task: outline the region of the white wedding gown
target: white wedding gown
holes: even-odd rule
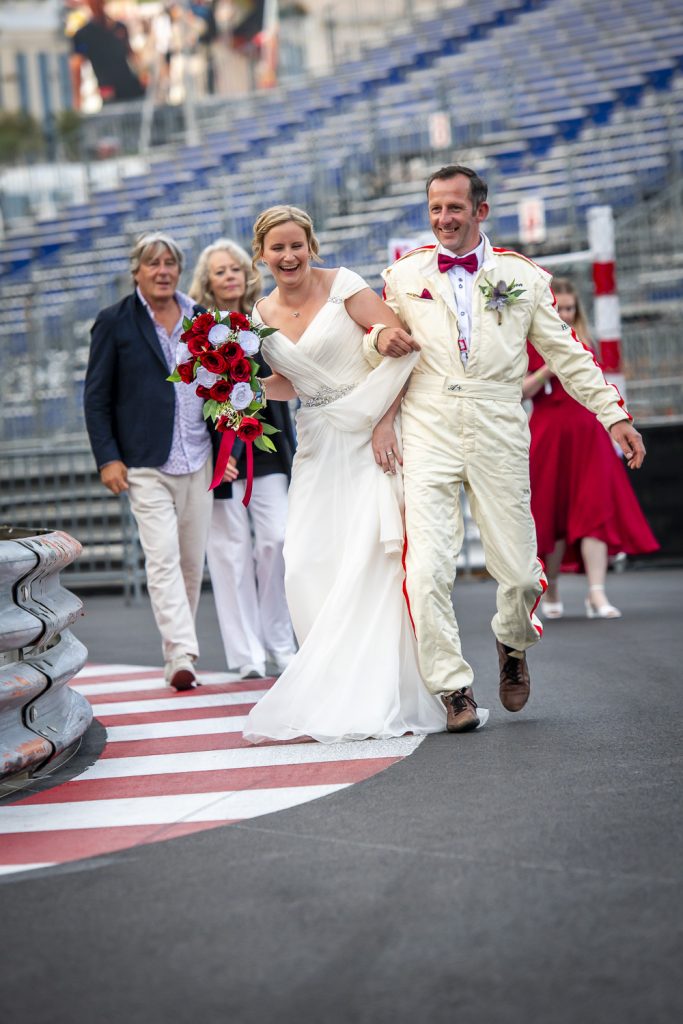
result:
[[[263,341],[263,352],[270,366],[291,381],[302,401],[296,420],[298,443],[293,466],[285,544],[287,601],[300,649],[276,683],[251,710],[243,734],[249,741],[307,736],[322,742],[444,731],[447,715],[441,701],[427,690],[418,672],[415,641],[403,589],[403,532],[401,476],[385,475],[375,461],[371,446],[372,429],[397,396],[415,364],[417,354],[385,361],[371,371],[362,353],[362,329],[349,317],[343,301],[368,285],[357,274],[340,267],[327,301],[296,344],[280,330]]]

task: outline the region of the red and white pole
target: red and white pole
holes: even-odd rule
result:
[[[621,329],[620,306],[616,283],[615,238],[613,214],[611,206],[597,206],[587,209],[588,238],[592,261],[594,292],[594,317],[596,340],[599,346],[599,356],[606,378],[617,386],[625,398],[624,379],[621,362]]]

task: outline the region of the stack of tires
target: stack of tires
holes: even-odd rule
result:
[[[82,602],[60,584],[59,573],[79,556],[82,545],[62,531],[27,530],[0,525],[0,780],[21,773],[34,773],[48,764],[65,758],[76,746],[92,721],[92,709],[87,700],[68,686],[68,682],[85,664],[87,650],[68,629],[82,613]]]

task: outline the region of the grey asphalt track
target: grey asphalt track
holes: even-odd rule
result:
[[[455,593],[465,650],[476,670],[478,699],[492,709],[491,723],[478,734],[430,736],[413,755],[381,774],[332,796],[280,813],[42,872],[6,877],[0,886],[3,928],[1,1017],[38,1024],[75,1022],[281,1024],[408,1024],[658,1024],[681,1019],[679,931],[681,844],[677,769],[683,639],[681,569],[650,569],[611,576],[609,594],[625,613],[621,621],[588,621],[582,616],[583,579],[565,580],[566,619],[546,624],[546,636],[530,657],[534,692],[525,711],[513,717],[502,710],[496,696],[495,649],[489,629],[495,590],[489,581],[458,582]],[[89,647],[91,660],[159,664],[158,641],[148,608],[127,609],[115,597],[91,597],[77,633]],[[204,594],[200,614],[204,670],[224,669],[210,595]]]

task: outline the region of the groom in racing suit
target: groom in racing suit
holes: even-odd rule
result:
[[[534,345],[570,395],[592,411],[622,450],[631,469],[640,468],[646,451],[616,388],[607,383],[593,356],[557,314],[548,273],[517,252],[493,247],[479,228],[489,213],[486,183],[470,168],[450,164],[433,174],[427,182],[428,214],[438,245],[423,246],[404,255],[384,272],[386,301],[408,330],[374,325],[366,336],[366,357],[375,366],[386,356],[398,357],[412,350],[422,350],[402,403],[403,465],[406,513],[406,592],[418,646],[420,668],[427,687],[442,698],[447,710],[447,728],[454,733],[476,728],[480,721],[472,690],[473,670],[463,656],[451,595],[464,532],[458,492],[463,484],[481,537],[487,568],[497,583],[497,611],[491,623],[498,650],[501,703],[510,712],[520,711],[528,699],[530,683],[525,651],[541,637],[542,626],[534,613],[547,584],[537,553],[535,529],[530,509],[528,422],[521,401],[522,382],[527,366],[527,339]],[[393,470],[391,452],[382,468]]]

